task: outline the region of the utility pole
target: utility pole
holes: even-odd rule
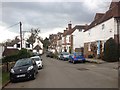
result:
[[[21,50],[22,48],[22,23],[20,21],[20,33],[21,45]]]

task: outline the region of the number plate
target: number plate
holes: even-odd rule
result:
[[[20,77],[25,77],[25,74],[21,74],[23,75],[17,75],[18,79]]]
[[[83,59],[79,59],[77,60],[81,60]]]

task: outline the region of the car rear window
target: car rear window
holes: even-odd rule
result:
[[[38,61],[41,59],[39,58],[32,58],[33,60]]]

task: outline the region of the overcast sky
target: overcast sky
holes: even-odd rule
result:
[[[2,14],[0,14],[2,17],[2,22],[0,22],[0,34],[1,32],[0,38],[0,42],[2,42],[9,38],[12,38],[19,34],[19,25],[16,25],[8,29],[7,27],[18,23],[21,21],[23,25],[22,28],[23,31],[28,31],[32,28],[39,28],[41,31],[40,37],[44,38],[49,36],[49,34],[60,32],[64,32],[63,31],[67,26],[67,24],[71,21],[73,25],[73,27],[76,25],[85,24],[89,24],[93,20],[96,13],[103,13],[107,11],[109,7],[110,3],[111,0],[107,0],[107,2],[104,2],[104,0],[84,0],[84,3],[83,1],[77,2],[62,2],[64,1],[58,2],[2,2],[2,5],[0,2],[0,10],[2,7]]]

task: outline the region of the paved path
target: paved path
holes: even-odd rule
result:
[[[22,82],[15,83],[11,83],[6,86],[6,88],[117,88],[118,86],[118,73],[117,69],[114,68],[114,66],[117,66],[117,63],[113,64],[115,65],[113,66],[112,67],[110,63],[99,64],[91,63],[87,63],[83,64],[83,63],[76,64],[68,63],[67,61],[63,61],[57,60],[51,58],[47,58],[44,56],[42,56],[44,65],[44,68],[41,70],[39,72],[36,79],[34,80]]]

